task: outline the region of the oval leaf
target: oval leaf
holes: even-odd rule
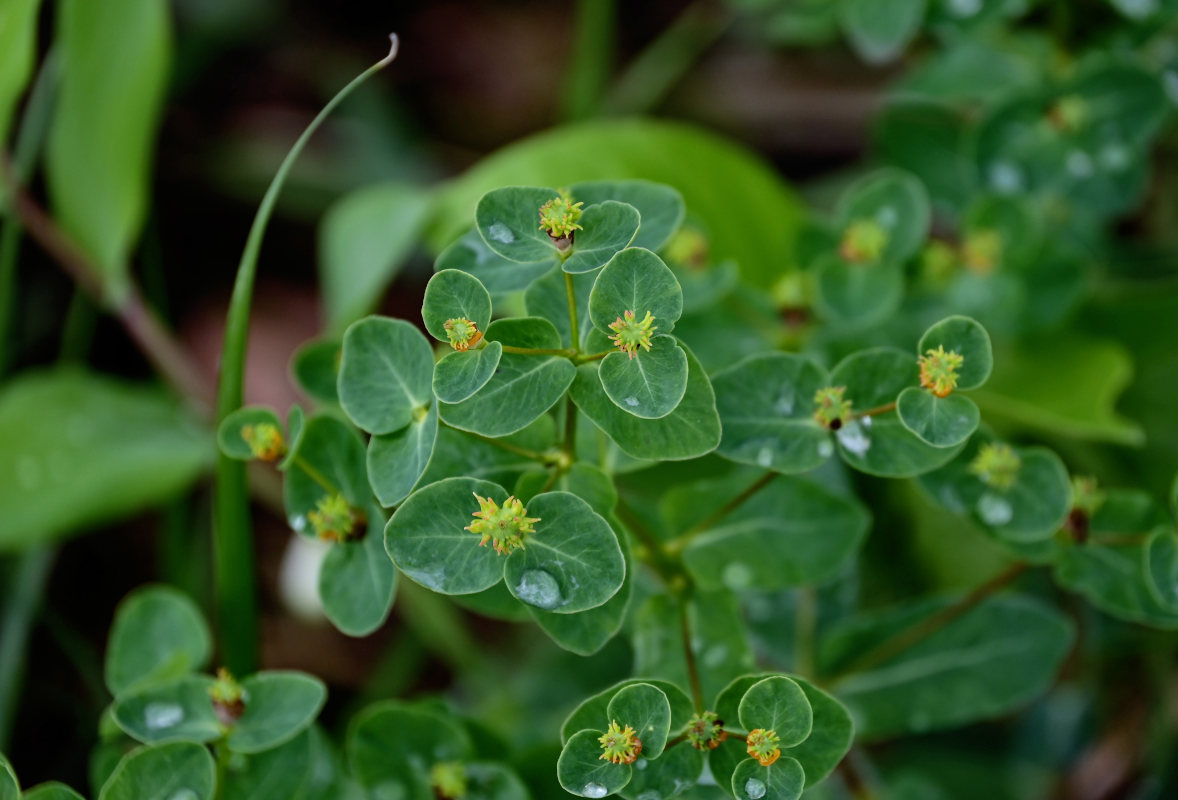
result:
[[[317,402],[333,405],[338,404],[339,398],[337,387],[340,361],[342,357],[342,342],[332,339],[307,341],[297,349],[292,359],[291,370],[295,381],[305,394]]]
[[[442,403],[457,404],[469,398],[485,386],[495,374],[502,356],[502,344],[498,342],[490,342],[487,346],[466,352],[451,352],[436,363],[433,379],[433,392]]]
[[[611,353],[604,358],[599,368],[599,376],[606,395],[622,410],[644,419],[659,419],[672,412],[682,399],[686,390],[688,371],[686,354],[672,336],[656,335],[653,340],[650,352],[641,350],[633,356],[620,352]]]
[[[552,189],[533,187],[510,186],[489,191],[479,200],[475,212],[477,228],[486,245],[496,254],[511,261],[522,263],[539,262],[558,256],[558,251],[547,233],[539,227],[539,209],[549,201],[560,197],[559,193]]]
[[[371,508],[369,512],[367,533],[360,541],[333,544],[325,557],[320,570],[318,588],[325,614],[337,629],[350,636],[366,636],[380,627],[387,618],[394,601],[396,586],[396,569],[385,551],[383,534],[385,521],[379,509]]]
[[[216,788],[216,766],[210,753],[204,745],[187,742],[174,742],[155,746],[145,746],[132,751],[121,760],[102,788],[98,800],[174,800],[178,796],[193,800],[213,800]]]
[[[781,756],[775,763],[768,767],[761,766],[756,760],[749,758],[738,764],[732,776],[731,785],[732,790],[738,800],[798,800],[807,782],[804,771],[799,762],[787,756]]]
[[[931,209],[926,190],[919,180],[907,172],[889,168],[871,173],[849,188],[839,201],[835,214],[836,227],[845,233],[848,227],[857,222],[871,222],[883,229],[888,237],[879,261],[897,266],[917,253],[927,238],[931,219]]]
[[[229,731],[226,743],[229,749],[235,752],[247,754],[259,753],[282,745],[303,731],[315,720],[327,697],[326,687],[319,679],[301,672],[289,671],[265,671],[243,679],[241,685],[245,699],[245,711]]]
[[[963,363],[958,372],[957,389],[964,390],[978,388],[987,381],[993,366],[993,357],[989,334],[979,323],[969,317],[952,316],[938,322],[926,331],[919,342],[918,351],[923,355],[942,346],[945,351],[960,353],[963,357]]]
[[[644,180],[624,180],[620,181],[591,181],[574,184],[569,191],[575,200],[584,202],[588,207],[607,200],[619,201],[634,207],[640,214],[641,226],[632,243],[634,247],[645,248],[656,252],[666,244],[682,223],[685,211],[683,198],[675,188],[667,185]]]
[[[615,255],[597,277],[589,297],[588,309],[594,326],[605,335],[611,334],[610,324],[623,317],[626,311],[631,311],[639,321],[649,312],[653,317],[657,332],[665,335],[673,331],[675,323],[682,314],[682,290],[672,271],[653,252],[639,248],[630,248]]]
[[[585,210],[580,223],[583,229],[575,233],[572,253],[562,264],[563,271],[572,274],[590,272],[599,268],[634,240],[640,224],[639,212],[631,205],[611,200],[588,206]]]
[[[842,26],[855,50],[866,61],[873,64],[885,63],[899,56],[918,32],[924,17],[926,0],[845,0],[840,5]]]
[[[381,504],[390,507],[400,503],[415,487],[427,468],[433,453],[438,433],[438,403],[431,403],[428,413],[419,419],[415,418],[407,427],[391,434],[372,437],[369,442],[366,461],[369,482]]]
[[[205,619],[193,601],[177,590],[167,586],[147,586],[134,590],[119,604],[112,624],[106,651],[104,673],[106,685],[116,697],[143,687],[201,670],[207,665],[211,654],[211,636]]]
[[[440,341],[450,343],[444,326],[447,320],[461,318],[475,323],[479,331],[485,333],[490,323],[492,311],[491,295],[478,279],[464,272],[453,269],[446,269],[436,273],[427,284],[422,305],[422,318],[429,333]]]
[[[942,398],[925,389],[910,387],[902,392],[897,401],[897,415],[904,427],[916,435],[923,441],[935,447],[951,447],[965,442],[977,428],[980,422],[980,413],[974,401],[954,393]]]
[[[850,264],[833,253],[818,261],[814,268],[815,273],[816,307],[822,317],[836,323],[859,326],[865,326],[885,319],[895,312],[903,298],[904,288],[903,274],[899,266],[892,262],[875,264]]]
[[[309,536],[316,535],[309,523],[308,513],[316,509],[319,500],[338,490],[353,508],[366,509],[371,499],[371,493],[366,472],[364,447],[354,429],[336,417],[320,413],[306,421],[300,438],[291,452],[291,463],[286,472],[283,488],[284,502],[290,526],[298,533]]]
[[[202,743],[213,741],[221,737],[223,730],[214,711],[210,693],[215,680],[205,675],[190,675],[164,683],[157,683],[121,696],[113,707],[114,720],[123,731],[136,740],[148,744],[179,740]]]
[[[428,773],[429,767],[438,762],[464,761],[470,757],[471,746],[468,736],[460,726],[447,717],[424,708],[410,707],[391,701],[370,706],[354,718],[348,730],[347,741],[348,761],[357,780],[370,791],[381,787],[393,797],[418,798],[432,794]]]
[[[250,461],[256,457],[242,434],[242,429],[246,426],[255,426],[261,424],[273,425],[278,431],[283,432],[283,424],[274,411],[267,407],[251,406],[239,409],[226,416],[218,428],[217,435],[218,446],[223,453],[233,459]]]
[[[762,680],[750,687],[741,700],[738,709],[740,723],[748,732],[758,728],[775,730],[783,747],[791,747],[801,743],[809,736],[813,725],[813,716],[809,701],[799,685],[785,676],[776,676]]]
[[[350,325],[344,336],[338,383],[340,403],[350,419],[363,429],[374,434],[394,433],[412,422],[415,409],[427,405],[432,398],[433,352],[428,340],[411,324],[403,320],[380,317],[368,317]]]
[[[666,694],[660,689],[648,683],[638,683],[627,686],[616,693],[607,705],[607,718],[622,727],[631,726],[642,743],[642,756],[648,760],[656,759],[661,755],[666,744],[671,722],[671,707]]]

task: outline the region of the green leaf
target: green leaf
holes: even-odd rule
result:
[[[809,736],[813,725],[813,715],[808,699],[799,685],[787,677],[775,676],[760,681],[748,689],[739,704],[738,713],[740,723],[748,732],[758,728],[775,730],[780,739],[782,747],[791,747],[801,743]]]
[[[174,742],[155,746],[144,746],[130,752],[120,762],[102,788],[97,800],[174,800],[178,796],[194,800],[213,800],[216,788],[216,766],[210,753],[204,745],[188,742]]]
[[[1072,643],[1074,631],[1069,619],[1033,599],[1015,595],[991,598],[944,624],[881,664],[841,677],[831,684],[837,697],[851,709],[860,739],[867,740],[955,727],[1010,712],[1047,690]],[[882,644],[945,611],[951,602],[936,599],[862,616],[834,625],[820,646],[820,660],[825,675],[838,670]]]
[[[435,763],[467,760],[471,752],[471,744],[465,731],[451,719],[424,708],[409,707],[392,700],[370,706],[354,718],[348,729],[346,754],[353,773],[359,781],[373,796],[403,797],[415,800],[432,796],[428,775],[429,768]]]
[[[909,173],[893,168],[887,168],[870,173],[849,188],[841,198],[835,212],[835,221],[839,231],[844,231],[855,222],[872,221],[889,234],[880,261],[889,264],[899,264],[914,256],[924,244],[930,229],[931,211],[929,201],[923,184]]]
[[[546,611],[569,614],[601,606],[619,590],[625,577],[625,562],[616,537],[608,523],[581,498],[566,492],[551,492],[534,497],[527,507],[528,516],[540,518],[535,524],[535,533],[525,537],[525,546],[512,552],[504,565],[503,577],[510,592],[523,602]]]
[[[668,681],[653,679],[629,679],[620,682],[601,692],[586,699],[566,718],[561,727],[561,741],[564,745],[579,731],[592,728],[605,728],[610,720],[608,710],[610,701],[624,688],[637,684],[648,684],[662,691],[669,703],[671,711],[670,730],[679,730],[687,725],[694,713],[692,702],[680,687]]]
[[[84,800],[84,797],[65,784],[55,781],[50,781],[36,786],[26,791],[20,796],[21,800]],[[5,797],[1,792],[0,797]]]
[[[965,156],[968,141],[974,131],[966,115],[953,106],[952,102],[919,97],[914,92],[898,96],[894,95],[885,99],[886,105],[874,115],[874,151],[884,162],[911,172],[924,184],[939,207],[959,210],[974,196],[976,179],[974,164]]]
[[[311,780],[314,765],[312,759],[311,732],[307,731],[277,748],[241,759],[234,759],[230,764],[221,783],[221,800],[252,800],[259,797],[268,800],[295,800],[303,797],[304,786]]]
[[[1148,580],[1148,586],[1155,600],[1162,606],[1178,614],[1178,537],[1173,530],[1161,526],[1150,538],[1146,546],[1146,572]]]
[[[161,0],[112,0],[103,3],[69,2],[59,9],[56,42],[61,51],[63,72],[46,157],[47,183],[55,218],[100,270],[107,287],[117,295],[125,290],[130,257],[144,221],[150,197],[151,159],[170,69],[172,42],[169,4]]]
[[[682,292],[674,273],[653,252],[639,248],[629,248],[615,255],[598,275],[589,298],[588,309],[594,326],[605,335],[612,333],[609,325],[629,311],[633,311],[638,320],[642,320],[647,312],[653,316],[657,331],[662,334],[670,334],[682,313]]]
[[[609,181],[588,181],[574,184],[569,191],[574,200],[584,202],[587,207],[609,200],[618,201],[634,207],[640,214],[641,226],[631,245],[657,251],[667,243],[682,223],[685,211],[683,198],[676,189],[670,186],[643,180],[631,180]]]
[[[164,586],[145,586],[132,591],[118,606],[111,628],[105,656],[104,674],[106,685],[116,697],[143,687],[162,682],[201,670],[208,664],[212,647],[208,626],[196,605],[185,595],[173,588]]]
[[[0,145],[7,143],[13,113],[33,72],[37,50],[37,26],[40,0],[11,0],[0,13]]]
[[[196,424],[176,401],[157,389],[138,386],[73,369],[31,372],[6,380],[0,395],[0,507],[4,509],[4,523],[0,527],[0,551],[18,550],[54,540],[104,521],[121,518],[173,497],[199,477],[211,463],[214,449],[211,434]]]
[[[972,395],[986,417],[1011,423],[1026,431],[1138,446],[1146,440],[1142,427],[1116,413],[1117,399],[1133,379],[1133,363],[1130,353],[1122,344],[1069,331],[1064,335],[1048,336],[1036,335],[1032,344],[1018,349],[1005,349],[1000,352],[993,375],[985,388]]]
[[[629,800],[668,800],[683,793],[685,787],[693,786],[700,780],[704,765],[705,754],[689,746],[681,745],[665,751],[656,761],[648,761],[641,757],[635,764],[630,783],[620,793]]]
[[[325,614],[337,629],[350,636],[366,636],[379,628],[387,618],[394,601],[397,572],[384,547],[385,518],[377,508],[369,508],[367,530],[362,540],[332,544],[321,566],[318,583],[318,589]]]
[[[21,793],[20,786],[15,773],[7,759],[0,752],[0,800],[20,800]]]
[[[815,393],[829,383],[825,371],[807,358],[795,354],[776,352],[751,356],[713,375],[712,382],[723,430],[718,454],[736,462],[763,467],[787,474],[808,471],[823,463],[834,452],[830,434],[813,419]]]
[[[503,258],[489,248],[477,229],[472,229],[450,245],[439,255],[435,263],[435,270],[456,269],[467,273],[478,279],[492,295],[506,294],[527,289],[532,283],[546,274],[555,271],[559,260],[554,252],[543,261],[522,263]]]
[[[521,473],[536,466],[536,462],[528,456],[506,450],[499,446],[454,429],[440,426],[433,455],[419,484],[423,487],[431,483],[456,475],[461,475],[495,482],[501,485],[513,485]],[[554,418],[546,414],[518,433],[503,438],[503,442],[539,452],[552,448],[556,443]]]
[[[894,410],[846,423],[835,434],[839,454],[848,465],[868,474],[892,478],[912,477],[936,469],[951,460],[963,446],[936,448],[923,441],[904,427]],[[900,350],[889,348],[873,348],[850,355],[837,365],[831,374],[830,385],[846,387],[845,398],[852,402],[852,410],[859,413],[885,406],[895,401],[902,390],[919,381],[916,359]]]
[[[756,760],[749,758],[741,762],[734,771],[731,782],[731,790],[739,800],[797,800],[801,795],[806,782],[806,777],[803,769],[799,762],[787,756],[782,756],[771,766],[763,767]]]
[[[561,472],[549,487],[550,473],[548,469],[534,469],[524,473],[516,484],[514,494],[524,502],[528,502],[543,490],[553,490],[570,492],[585,500],[596,513],[609,519],[615,508],[618,500],[618,494],[611,477],[601,469],[585,462],[577,461],[566,471]]]
[[[283,424],[274,411],[268,407],[256,406],[247,406],[232,413],[223,420],[217,431],[217,442],[221,451],[231,458],[248,461],[256,458],[242,434],[242,429],[248,425],[255,426],[261,424],[272,425],[280,431],[284,430]]]
[[[479,546],[480,536],[464,529],[473,522],[473,513],[480,509],[474,495],[490,498],[501,506],[508,496],[506,491],[496,484],[470,478],[450,478],[428,485],[411,495],[394,513],[385,530],[385,547],[394,563],[409,578],[433,591],[448,594],[470,594],[488,589],[502,579],[504,567],[498,553],[490,546]]]
[[[721,438],[721,427],[711,386],[700,364],[685,347],[688,365],[688,382],[682,401],[669,415],[655,420],[641,419],[620,409],[605,393],[598,375],[598,365],[594,363],[583,364],[576,371],[576,377],[571,386],[571,397],[579,408],[628,455],[638,459],[683,460],[699,457],[715,449]]]
[[[456,269],[446,269],[435,273],[426,286],[422,308],[422,318],[429,333],[440,341],[449,343],[450,339],[444,327],[446,320],[463,318],[475,323],[479,332],[486,332],[491,320],[492,306],[490,294],[477,278]]]
[[[925,14],[925,0],[842,0],[840,5],[842,26],[856,52],[867,62],[877,64],[891,61],[901,54],[918,33]]]
[[[365,454],[362,442],[350,426],[333,416],[321,414],[312,417],[304,423],[303,434],[292,451],[291,465],[286,473],[283,488],[284,504],[290,526],[298,533],[313,537],[315,533],[309,524],[308,513],[316,509],[320,499],[338,490],[353,508],[366,509],[372,496],[365,468]]]
[[[634,356],[619,351],[611,353],[604,358],[599,368],[599,376],[606,395],[622,410],[644,419],[659,419],[672,412],[682,399],[686,389],[688,370],[686,353],[672,336],[655,335],[650,351],[641,350]]]
[[[534,282],[525,293],[525,307],[528,315],[546,319],[554,325],[560,336],[561,347],[571,347],[570,324],[566,285],[566,273],[555,271]],[[577,312],[579,342],[584,346],[590,333],[594,328],[588,309],[589,298],[598,273],[584,273],[572,276]]]
[[[465,352],[451,352],[436,363],[433,379],[433,392],[440,401],[451,404],[459,403],[467,399],[484,387],[494,375],[502,356],[502,343],[492,342],[486,346]]]
[[[333,339],[308,341],[297,349],[292,359],[291,370],[296,383],[311,399],[321,403],[333,405],[338,404],[339,398],[337,387],[340,361],[342,357],[342,342]]]
[[[338,383],[339,398],[344,411],[359,427],[373,434],[389,434],[401,429],[413,421],[415,409],[428,405],[431,399],[434,362],[432,347],[416,327],[404,320],[381,317],[367,317],[349,326],[344,336]]]
[[[245,699],[245,711],[230,730],[226,742],[229,749],[238,753],[251,754],[263,752],[282,745],[306,729],[316,718],[326,699],[327,693],[326,687],[319,679],[301,672],[289,671],[265,671],[243,679],[241,685]]]
[[[546,203],[561,196],[553,189],[522,186],[508,186],[489,191],[478,201],[475,216],[479,233],[489,248],[499,256],[518,263],[540,262],[558,256],[559,252],[549,236],[539,225],[539,210]]]
[[[815,304],[820,315],[834,323],[859,326],[866,326],[887,318],[895,312],[903,299],[904,281],[902,270],[896,263],[848,263],[836,254],[827,254],[814,265]]]
[[[629,783],[633,768],[629,765],[615,764],[601,759],[602,747],[598,740],[603,732],[599,730],[582,730],[571,737],[563,747],[557,765],[557,773],[560,784],[568,792],[579,797],[598,798],[617,793]]]
[[[700,586],[711,589],[726,587],[734,590],[771,589],[820,584],[835,576],[858,550],[870,526],[870,514],[859,503],[831,493],[809,480],[782,476],[778,478],[717,524],[693,538],[683,553],[684,563]]]
[[[417,486],[431,459],[438,434],[438,403],[431,403],[428,412],[420,419],[415,418],[408,426],[392,434],[372,437],[369,442],[366,461],[369,480],[372,488],[382,505],[390,507],[400,503]]]
[[[403,184],[381,183],[362,187],[347,194],[333,204],[324,215],[319,230],[319,274],[328,327],[337,333],[351,323],[374,310],[384,292],[410,255],[430,215],[432,195],[429,191]]]
[[[571,254],[562,264],[563,271],[572,274],[591,272],[599,268],[630,244],[634,239],[640,224],[639,211],[627,204],[608,200],[586,208],[580,223],[584,229],[576,232]]]
[[[923,355],[942,346],[948,352],[956,352],[963,356],[963,363],[958,372],[957,390],[966,390],[978,388],[986,382],[993,368],[993,359],[990,338],[985,329],[972,318],[961,316],[950,316],[931,326],[922,336],[918,346],[918,352]]]
[[[916,387],[909,387],[900,393],[897,403],[897,415],[904,427],[916,435],[923,441],[935,447],[952,447],[963,443],[974,433],[980,422],[980,413],[975,403],[970,399],[957,394],[951,394],[945,397],[938,397],[928,390]]]
[[[188,675],[163,683],[154,683],[133,691],[123,693],[114,704],[113,715],[117,724],[126,734],[139,741],[148,744],[178,740],[202,743],[214,741],[222,736],[222,729],[213,708],[210,691],[214,683],[213,678],[203,675]]]
[[[610,700],[607,707],[607,718],[622,727],[631,726],[642,743],[642,756],[648,760],[657,759],[662,753],[667,741],[671,722],[671,707],[666,694],[660,689],[648,683],[635,683],[627,686],[618,691]]]
[[[497,438],[522,430],[554,405],[564,395],[576,373],[571,361],[564,356],[504,353],[494,375],[483,388],[469,398],[458,404],[441,404],[442,420],[454,427]],[[560,343],[556,329],[541,317],[496,320],[487,330],[486,339],[507,345],[540,349],[559,349]]]
[[[610,119],[559,128],[518,142],[489,157],[445,188],[431,238],[438,249],[461,234],[481,194],[512,182],[525,181],[539,185],[567,186],[594,179],[642,178],[674,185],[682,193],[686,205],[710,233],[710,250],[716,261],[735,260],[745,280],[764,288],[778,279],[780,265],[764,253],[790,253],[801,221],[801,204],[780,179],[776,170],[751,151],[706,130],[674,122],[639,119],[622,120]],[[682,167],[691,164],[689,175]]]
[[[488,762],[469,762],[464,765],[468,788],[468,797],[484,800],[530,800],[528,789],[513,771],[503,764]]]

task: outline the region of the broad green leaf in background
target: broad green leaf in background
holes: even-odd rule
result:
[[[312,399],[324,404],[337,404],[339,400],[337,385],[340,361],[342,357],[342,343],[334,339],[317,339],[306,342],[297,349],[291,361],[291,371],[296,384]]]
[[[49,193],[56,218],[102,273],[108,291],[116,295],[123,291],[132,253],[148,208],[153,145],[168,82],[172,45],[169,4],[164,0],[105,0],[100,4],[85,0],[67,0],[59,5],[57,41],[62,53],[62,80],[48,143],[46,167]]]
[[[423,334],[413,325],[405,320],[382,317],[367,317],[349,326],[344,336],[338,383],[340,403],[350,419],[363,429],[374,434],[389,434],[401,429],[413,420],[415,410],[431,401],[434,360],[432,348]]]
[[[840,8],[842,26],[854,48],[863,59],[872,64],[887,62],[900,55],[917,34],[924,17],[926,0],[841,0]]]
[[[931,219],[931,210],[926,190],[919,180],[907,172],[893,168],[885,168],[868,174],[849,188],[840,199],[835,212],[835,225],[840,232],[857,222],[874,222],[887,233],[887,241],[879,260],[884,263],[899,264],[916,254],[927,238]]]
[[[119,604],[111,627],[105,655],[104,676],[107,687],[116,697],[139,688],[201,670],[208,664],[212,649],[211,635],[206,622],[194,602],[176,589],[164,586],[145,586],[134,590]]]
[[[416,418],[406,427],[394,433],[382,436],[373,436],[369,441],[366,460],[369,480],[372,488],[382,505],[390,507],[400,503],[416,486],[427,468],[433,453],[438,433],[438,403],[431,403],[429,410],[421,419]],[[462,357],[468,354],[458,353]]]
[[[435,763],[461,761],[468,759],[472,748],[469,739],[463,728],[447,717],[424,708],[409,707],[394,701],[387,701],[369,707],[354,718],[348,729],[347,746],[348,761],[353,773],[362,785],[376,796],[377,791],[388,792],[390,797],[420,798],[430,796],[429,770]]]
[[[357,541],[333,543],[324,560],[319,575],[318,588],[324,611],[335,627],[349,636],[366,636],[381,626],[387,618],[395,597],[397,573],[384,548],[384,536],[385,518],[378,508],[373,507],[368,510],[367,530],[362,539]]]
[[[829,683],[834,694],[850,708],[862,740],[955,727],[1007,713],[1036,697],[1050,686],[1075,636],[1071,622],[1060,613],[1026,596],[1003,596],[990,599],[941,626],[911,646],[877,664],[846,674]],[[872,649],[944,610],[950,602],[931,598],[906,606],[870,613],[836,624],[822,641],[819,655],[824,674],[854,668],[855,660],[866,657]]]
[[[304,785],[308,783],[314,766],[311,734],[308,730],[281,746],[258,754],[235,760],[225,772],[219,789],[223,800],[291,800],[303,796]]]
[[[815,304],[820,315],[833,323],[848,325],[865,326],[885,319],[894,313],[903,299],[904,279],[900,267],[893,262],[873,263],[848,263],[836,254],[830,253],[820,259],[814,266]]]
[[[682,194],[687,210],[702,221],[710,233],[710,249],[716,261],[735,260],[745,281],[767,288],[778,279],[779,263],[764,257],[765,252],[789,254],[801,222],[801,204],[772,167],[741,146],[702,129],[673,122],[637,119],[595,121],[556,129],[525,139],[492,155],[443,190],[429,239],[437,251],[461,235],[483,193],[508,184],[526,182],[542,186],[571,186],[583,181],[640,178],[672,185]],[[683,164],[692,164],[692,170],[684,171]]]
[[[937,208],[959,212],[973,195],[975,178],[972,165],[966,156],[966,143],[969,132],[967,116],[947,102],[917,97],[909,92],[890,98],[874,120],[875,151],[884,161],[913,173],[927,188]]]
[[[14,771],[8,761],[3,754],[0,754],[0,800],[20,800],[21,789]]]
[[[328,329],[339,333],[351,323],[374,310],[391,281],[395,278],[415,246],[431,212],[431,192],[404,184],[386,183],[362,187],[346,195],[332,205],[323,216],[319,232],[319,272]]]
[[[36,55],[37,23],[41,0],[8,0],[0,9],[0,146],[6,146],[14,110],[32,74]]]
[[[422,308],[422,318],[429,333],[441,342],[450,343],[444,325],[448,320],[461,318],[475,323],[479,332],[485,333],[490,322],[492,313],[491,298],[487,290],[477,278],[458,270],[446,269],[435,273],[426,286]]]
[[[136,740],[148,744],[179,740],[202,743],[217,740],[223,733],[213,707],[209,691],[215,682],[212,677],[204,675],[187,675],[177,679],[161,683],[153,683],[135,691],[125,692],[116,702],[113,709],[114,719],[122,730]]]
[[[177,494],[206,470],[213,457],[212,436],[193,421],[176,402],[159,391],[73,369],[26,373],[8,381],[0,391],[0,508],[4,509],[4,523],[0,528],[0,551],[18,550],[52,540],[99,523],[131,514]]]
[[[315,720],[327,697],[326,687],[319,679],[301,672],[287,671],[265,671],[241,680],[241,687],[246,698],[245,711],[229,731],[226,744],[234,752],[248,754],[259,753],[281,745],[298,735]]]
[[[97,800],[174,800],[178,795],[189,800],[213,800],[216,788],[216,767],[212,756],[204,745],[187,742],[174,742],[155,746],[144,746],[129,753],[120,762],[102,788]]]

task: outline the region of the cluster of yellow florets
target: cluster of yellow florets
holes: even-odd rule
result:
[[[535,532],[534,525],[540,518],[526,518],[526,509],[520,501],[514,497],[509,497],[501,508],[493,499],[482,497],[475,495],[481,510],[472,513],[478,519],[464,529],[481,535],[480,547],[490,542],[496,552],[502,555],[524,547],[523,535]]]
[[[637,320],[635,312],[627,309],[622,317],[618,317],[615,321],[608,326],[614,333],[608,337],[622,352],[626,352],[632,360],[640,348],[650,351],[652,343],[651,334],[658,329],[653,323],[655,319],[648,310],[641,321]]]
[[[964,357],[956,351],[946,351],[943,346],[938,346],[935,350],[931,349],[919,357],[920,377],[921,386],[929,390],[936,396],[942,398],[950,395],[957,386],[958,376],[958,371],[964,362]]]
[[[602,746],[603,751],[600,759],[616,764],[633,764],[642,752],[642,743],[631,726],[627,725],[623,728],[615,721],[611,721],[607,730],[598,740]]]

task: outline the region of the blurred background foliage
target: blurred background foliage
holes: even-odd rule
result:
[[[18,75],[27,56],[32,82],[0,83],[0,135],[12,163],[97,267],[97,287],[73,279],[4,216],[0,302],[0,530],[5,596],[0,647],[0,743],[30,784],[50,776],[85,785],[86,758],[102,708],[101,647],[115,602],[136,584],[162,578],[209,605],[208,476],[214,445],[201,409],[210,398],[233,273],[257,201],[291,143],[337,87],[379,56],[385,31],[401,34],[398,61],[348,100],[295,166],[262,252],[248,359],[246,401],[284,408],[303,398],[286,365],[297,348],[374,310],[415,320],[435,256],[468,229],[476,198],[501,184],[563,185],[594,178],[646,178],[675,185],[685,197],[690,225],[705,235],[718,283],[695,286],[698,299],[693,348],[710,371],[758,349],[785,347],[837,355],[872,344],[910,345],[928,324],[950,312],[974,315],[995,335],[995,375],[975,396],[987,421],[1009,440],[1049,444],[1077,472],[1166,498],[1178,461],[1178,240],[1173,223],[1178,196],[1173,106],[1178,100],[1178,1],[1149,0],[766,0],[543,3],[525,0],[326,4],[301,0],[5,3],[0,12],[0,75]],[[873,745],[855,758],[896,798],[1174,798],[1175,635],[1115,621],[1042,581],[1082,631],[1061,683],[1021,717]],[[540,796],[553,791],[554,729],[576,699],[628,673],[632,652],[622,638],[589,660],[562,653],[533,629],[479,619],[404,583],[392,620],[373,637],[348,640],[299,605],[297,548],[275,507],[276,483],[257,473],[263,662],[317,673],[333,686],[325,724],[344,724],[358,703],[395,693],[443,690],[465,711],[514,733],[519,769]],[[985,535],[955,535],[966,523],[929,503],[910,483],[857,482],[878,521],[857,571],[822,592],[832,610],[978,584],[1002,565],[1002,553]],[[838,196],[871,168],[898,166],[922,180],[933,202],[933,242],[904,265],[904,291],[875,319],[844,325],[814,257],[837,241]],[[161,371],[186,397],[152,386],[153,365],[134,344],[152,336],[145,308],[154,308],[183,348],[182,364]],[[92,82],[58,72],[64,49],[87,66]],[[651,494],[679,479],[672,468],[648,484]],[[22,55],[20,30],[36,30],[35,45]],[[772,636],[757,648],[774,659]],[[790,592],[762,602],[796,603]],[[750,319],[765,335],[747,339]]]

